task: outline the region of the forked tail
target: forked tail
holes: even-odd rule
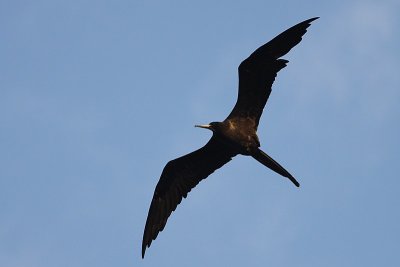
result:
[[[252,157],[267,167],[279,174],[290,179],[298,188],[300,185],[294,177],[278,163],[268,155],[266,153],[259,149],[257,149],[252,155]]]

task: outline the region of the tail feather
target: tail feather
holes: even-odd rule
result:
[[[258,149],[251,156],[262,164],[279,174],[283,176],[288,178],[289,180],[293,182],[293,184],[299,187],[300,185],[296,179],[286,170],[277,162],[264,152],[262,150]]]

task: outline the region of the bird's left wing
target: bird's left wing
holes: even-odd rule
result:
[[[237,101],[233,109],[226,119],[228,121],[232,121],[246,119],[254,122],[255,130],[257,129],[261,115],[271,92],[272,85],[279,71],[287,65],[288,61],[280,58],[287,53],[302,40],[302,36],[306,33],[307,29],[311,24],[311,22],[317,19],[316,17],[304,21],[294,26],[283,32],[267,43],[263,45],[256,50],[246,59],[240,64],[238,69],[239,75],[239,88]]]
[[[191,153],[171,161],[167,163],[163,170],[159,181],[156,187],[151,203],[144,231],[142,246],[142,257],[144,257],[146,247],[149,247],[152,241],[155,240],[159,232],[163,230],[170,215],[176,208],[183,198],[186,198],[187,194],[202,180],[231,160],[236,154],[217,139],[214,135],[205,146]]]

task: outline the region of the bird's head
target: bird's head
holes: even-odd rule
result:
[[[215,131],[219,129],[219,125],[222,123],[219,122],[211,122],[211,123],[203,125],[195,125],[195,127],[203,128],[208,129],[214,132]]]

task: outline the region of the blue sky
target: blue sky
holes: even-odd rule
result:
[[[233,266],[399,266],[400,212],[400,184],[398,173],[400,138],[400,90],[399,17],[400,5],[398,1],[274,1],[196,1],[16,1],[0,1],[0,265],[5,267],[36,266]],[[302,42],[285,57],[291,62],[278,76],[258,130],[263,148],[291,172],[302,183],[299,189],[252,159],[239,156],[196,187],[172,215],[166,228],[148,250],[144,261],[140,257],[140,246],[145,220],[155,185],[166,162],[202,146],[210,136],[209,131],[193,128],[194,124],[224,119],[234,105],[237,92],[237,65],[255,49],[292,25],[314,16],[322,17],[313,23]]]

